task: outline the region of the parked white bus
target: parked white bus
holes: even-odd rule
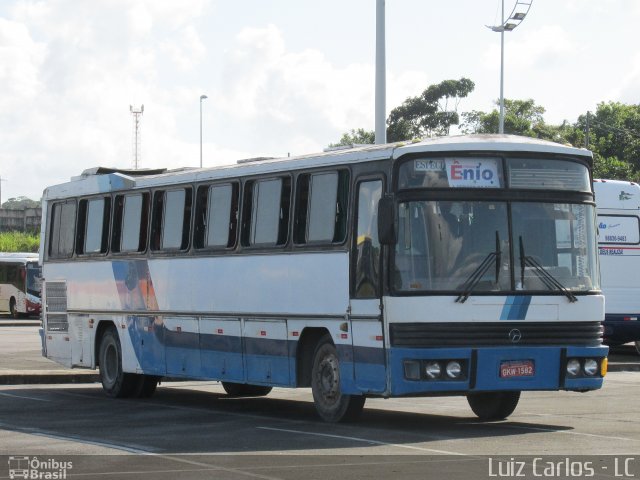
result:
[[[629,342],[640,342],[640,186],[633,182],[610,180],[594,180],[594,187],[596,198],[599,236],[598,237],[602,288],[606,298],[605,305],[604,340],[611,345],[617,345]]]
[[[41,309],[41,291],[40,268],[38,264],[38,253],[0,253],[0,312],[9,313],[15,318],[22,316],[39,316]]]
[[[114,397],[150,396],[162,376],[219,380],[230,395],[265,395],[274,387],[311,387],[318,415],[329,422],[353,418],[361,411],[367,396],[466,395],[473,411],[482,419],[504,418],[514,412],[522,390],[591,390],[600,388],[606,373],[608,348],[602,345],[603,298],[599,284],[594,201],[590,172],[592,157],[589,151],[538,140],[511,136],[459,136],[402,144],[371,146],[300,157],[251,161],[228,167],[149,172],[96,168],[44,192],[42,257],[44,276],[43,352],[49,358],[69,367],[99,368],[104,391]]]

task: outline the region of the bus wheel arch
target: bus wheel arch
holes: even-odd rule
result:
[[[501,420],[505,419],[512,414],[518,404],[521,392],[519,391],[504,391],[502,392],[482,392],[467,394],[467,400],[472,410],[478,417],[482,421]]]
[[[96,341],[98,345],[97,365],[99,366],[99,374],[103,389],[108,396],[116,398],[126,398],[131,396],[136,393],[139,386],[139,379],[137,375],[124,372],[122,366],[122,350],[117,327],[111,322],[102,322],[106,325],[96,333]]]
[[[330,334],[326,328],[319,328],[309,327],[303,329],[299,338],[296,349],[296,387],[310,387],[311,383],[313,362],[315,350],[319,342],[324,336]]]
[[[317,412],[322,419],[328,422],[339,422],[355,420],[361,414],[366,398],[361,395],[349,395],[341,392],[340,377],[340,363],[337,350],[330,334],[325,334],[318,342],[314,352],[311,377],[311,385],[314,402]]]

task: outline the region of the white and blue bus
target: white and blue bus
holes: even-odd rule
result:
[[[604,342],[612,346],[634,341],[640,353],[640,279],[638,275],[640,268],[640,186],[634,182],[614,180],[594,180],[594,187],[597,207],[599,256],[600,260],[602,290],[606,297],[604,329]]]
[[[38,261],[39,257],[37,253],[28,253],[12,252],[10,253],[0,253],[0,313],[8,313],[15,318],[26,316],[39,316],[41,309],[40,291],[41,287],[41,271]]]
[[[370,146],[294,158],[249,160],[227,167],[165,171],[123,171],[99,167],[44,191],[41,253],[44,279],[43,352],[49,358],[69,367],[99,368],[104,391],[112,397],[149,397],[162,377],[218,380],[231,396],[264,396],[274,387],[311,387],[316,409],[324,421],[348,420],[361,412],[366,397],[464,395],[480,419],[505,419],[516,407],[522,390],[585,391],[600,388],[606,373],[608,348],[602,345],[603,298],[599,283],[591,152],[558,144],[513,136],[459,136],[412,143]]]

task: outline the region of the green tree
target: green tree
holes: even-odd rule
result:
[[[539,137],[540,133],[545,138],[549,136],[555,136],[555,132],[546,127],[543,116],[546,111],[544,107],[537,105],[533,99],[523,100],[516,100],[504,99],[504,130],[506,134],[513,134],[534,137]],[[474,111],[462,113],[463,121],[461,125],[461,131],[465,133],[482,134],[497,133],[499,129],[499,109],[495,109],[488,113],[480,111]],[[495,105],[500,105],[498,100]]]
[[[391,111],[387,121],[387,141],[392,142],[407,140],[432,135],[448,135],[451,125],[459,124],[459,117],[457,110],[460,100],[473,91],[475,84],[467,78],[462,78],[458,80],[445,80],[438,84],[431,85],[418,96],[407,98],[402,104]],[[357,144],[375,143],[375,132],[360,128],[343,134],[339,142],[334,144],[330,144],[330,147]]]
[[[438,84],[431,85],[418,96],[407,98],[402,104],[391,111],[387,121],[387,139],[391,142],[420,138],[433,135],[440,136],[449,134],[451,125],[456,125],[460,122],[457,110],[460,100],[466,97],[473,91],[475,84],[469,79],[463,77],[459,80],[445,80]]]
[[[604,159],[615,159],[630,163],[635,171],[640,170],[640,105],[628,105],[617,102],[599,103],[595,113],[589,115],[589,143],[587,147]],[[581,115],[576,123],[575,128],[585,133],[587,125],[587,115]]]
[[[366,144],[375,144],[375,131],[368,131],[360,128],[356,130],[351,128],[350,132],[344,133],[339,142],[334,144],[330,144],[329,147],[349,146],[353,145]]]
[[[604,158],[600,154],[594,153],[594,178],[626,180],[631,181],[640,181],[640,176],[639,172],[635,171],[632,164],[614,157]]]

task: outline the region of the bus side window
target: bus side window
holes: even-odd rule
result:
[[[299,176],[298,181],[294,235],[294,240],[297,244],[316,243],[340,243],[345,240],[346,230],[348,187],[348,170],[338,172],[325,172],[313,174],[304,174]]]
[[[196,222],[194,242],[195,249],[212,248],[220,249],[233,248],[236,244],[239,198],[239,185],[235,183],[218,185],[203,186],[198,189],[198,196],[196,208]]]
[[[87,254],[106,253],[108,249],[108,237],[111,199],[108,197],[103,198],[99,198],[80,200],[77,228],[76,254]]]
[[[189,232],[191,205],[191,188],[182,188],[173,190],[155,192],[153,205],[152,222],[151,251],[166,250],[187,250],[189,241]]]
[[[357,225],[357,234],[355,239],[356,247],[355,284],[354,293],[356,298],[376,298],[380,293],[379,265],[380,261],[380,245],[377,235],[377,206],[382,194],[382,180],[360,182],[358,186]]]
[[[69,201],[55,203],[52,208],[49,247],[49,255],[53,258],[68,258],[72,256],[74,248],[76,213],[76,205],[75,200],[67,200]]]
[[[149,199],[148,193],[135,193],[137,194],[118,195],[115,200],[112,243],[112,250],[115,252],[129,253],[142,252],[146,249],[147,233],[148,207]]]
[[[243,246],[280,246],[285,245],[287,241],[291,187],[291,183],[288,177],[246,182],[244,196],[245,204],[243,216]]]

